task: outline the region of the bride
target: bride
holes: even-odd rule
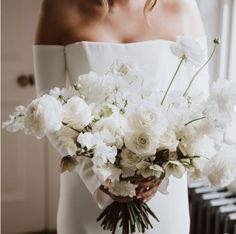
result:
[[[93,71],[100,73],[104,72],[114,59],[123,56],[132,57],[148,74],[147,78],[156,87],[168,87],[169,79],[173,73],[178,61],[171,53],[169,48],[179,34],[194,37],[206,51],[206,38],[196,2],[192,0],[43,0],[33,49],[37,94],[40,95],[55,86],[62,87],[68,82],[74,83],[79,75]],[[57,230],[59,234],[95,234],[110,233],[101,229],[96,219],[103,208],[116,198],[103,189],[91,169],[91,163],[85,159],[81,159],[75,173],[62,173],[61,178],[60,197],[57,221]],[[189,221],[187,183],[186,175],[179,179],[171,178],[170,181],[168,194],[160,193],[162,185],[156,184],[149,180],[138,182],[137,198],[145,200],[160,219],[159,223],[153,221],[154,228],[145,232],[149,234],[189,234]],[[176,80],[175,89],[185,87],[189,80],[189,69],[184,67],[180,74],[181,78]],[[56,136],[51,133],[48,138],[62,156],[66,154]],[[207,92],[207,71],[199,84],[198,89]],[[116,232],[121,234],[121,229]]]

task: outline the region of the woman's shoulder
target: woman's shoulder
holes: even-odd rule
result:
[[[69,0],[44,0],[41,4],[38,21],[38,23],[35,35],[35,44],[61,44],[62,42],[62,36],[65,31],[71,23],[69,23],[76,20],[73,13],[75,8],[73,6],[73,2],[75,1]],[[76,14],[77,18],[79,18],[79,14]]]

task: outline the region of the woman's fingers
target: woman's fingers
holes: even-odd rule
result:
[[[151,197],[153,197],[157,191],[159,184],[160,183],[156,183],[151,189],[147,190],[146,190],[142,192],[137,191],[137,198],[139,199],[143,199],[145,203],[146,201],[151,199]]]
[[[156,185],[156,184],[160,183],[157,179],[157,182],[155,179],[151,179],[153,180],[145,182],[140,182],[136,183],[134,183],[138,186],[136,190],[139,192],[143,192],[150,189]]]

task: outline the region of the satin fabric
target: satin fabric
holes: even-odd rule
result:
[[[165,40],[153,40],[149,41],[123,44],[119,43],[99,42],[91,42],[85,41],[72,43],[66,46],[54,45],[33,45],[34,67],[36,82],[37,94],[40,95],[46,92],[51,88],[56,87],[62,87],[69,83],[74,83],[79,75],[93,71],[101,74],[105,72],[116,58],[127,56],[135,60],[140,67],[145,70],[145,79],[149,79],[152,87],[157,88],[166,89],[174,73],[179,61],[170,51],[170,45],[175,42]],[[96,217],[100,214],[102,208],[112,202],[111,198],[98,189],[100,184],[96,177],[91,170],[91,163],[86,159],[82,159],[75,173],[65,173],[61,174],[60,197],[58,212],[57,223],[58,234],[101,234],[110,233],[103,230],[96,221]],[[148,234],[189,234],[189,213],[187,183],[187,176],[185,175],[180,179],[170,177],[169,189],[169,193],[165,195],[158,192],[153,199],[148,202],[149,205],[159,218],[160,222],[153,221],[154,228],[147,231]],[[184,90],[192,77],[193,71],[191,67],[187,65],[181,68],[173,86],[174,89]],[[208,91],[208,73],[206,68],[190,90],[191,95],[207,95]],[[60,155],[64,153],[55,134],[49,134],[48,137],[51,142],[58,150]],[[206,52],[206,37],[199,38],[197,39]],[[120,234],[122,230],[118,229],[116,233]]]

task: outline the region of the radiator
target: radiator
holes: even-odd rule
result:
[[[236,195],[225,188],[223,189],[217,189],[208,187],[206,183],[202,181],[197,182],[189,183],[189,196],[190,218],[191,222],[190,229],[190,234],[236,234]]]

